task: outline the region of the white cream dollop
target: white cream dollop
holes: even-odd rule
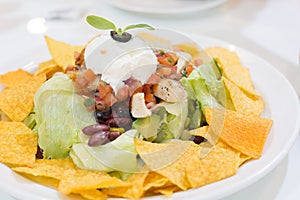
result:
[[[87,45],[85,53],[85,61],[86,67],[92,69],[96,73],[102,74],[102,80],[110,84],[115,91],[119,91],[117,90],[124,85],[123,81],[131,77],[141,81],[143,84],[147,81],[151,74],[155,73],[157,66],[157,59],[151,48],[142,39],[137,37],[133,37],[129,42],[125,43],[118,42],[112,39],[108,36],[102,36],[95,39],[89,44]]]

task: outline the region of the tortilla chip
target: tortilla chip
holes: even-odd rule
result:
[[[240,153],[236,151],[231,148],[223,148],[221,143],[213,147],[209,153],[202,159],[199,155],[200,151],[199,147],[195,146],[191,149],[189,160],[189,164],[186,165],[186,172],[188,180],[193,188],[199,187],[207,184],[215,182],[234,175],[237,171],[239,164],[240,156],[239,158]]]
[[[168,179],[163,176],[162,175],[152,171],[153,172],[149,172],[148,176],[147,176],[145,181],[144,184],[144,190],[145,192],[151,189],[155,188],[159,188],[165,185],[168,181]]]
[[[153,48],[154,47],[160,46],[158,47],[165,46],[167,48],[171,46],[171,41],[161,37],[156,36],[152,34],[144,33],[139,33],[135,35],[141,38],[151,44],[152,44]]]
[[[177,48],[191,55],[193,59],[199,58],[200,56],[200,52],[198,47],[197,44],[193,43],[181,43],[183,44],[179,44],[175,45],[175,48]]]
[[[18,69],[18,70],[6,73],[7,74],[1,75],[0,76],[0,84],[2,84],[6,86],[8,88],[13,88],[19,85],[25,84],[26,83],[32,78],[32,74],[28,72],[21,69]]]
[[[29,174],[35,176],[39,176],[57,179],[58,180],[60,180],[65,170],[75,168],[75,167],[71,159],[54,159],[50,160],[46,159],[38,159],[40,160],[36,160],[35,164],[29,167],[21,167],[11,168],[16,172]]]
[[[190,136],[191,135],[200,136],[205,138],[208,132],[209,128],[209,126],[202,126],[202,127],[195,129],[189,131]]]
[[[214,146],[217,142],[219,138],[219,136],[214,134],[214,132],[210,130],[209,126],[202,126],[202,127],[195,129],[189,131],[189,134],[196,136],[199,136],[205,138],[209,144],[206,145],[206,147],[211,148],[211,144],[212,145]],[[203,156],[205,156],[204,154]],[[208,154],[208,151],[207,152]]]
[[[58,190],[64,194],[79,193],[83,191],[90,190],[106,188],[117,187],[126,186],[131,185],[127,182],[121,181],[121,180],[111,176],[104,172],[93,171],[89,170],[73,169],[68,169],[70,170],[65,170],[58,187]]]
[[[0,121],[0,162],[8,164],[16,165],[21,166],[32,166],[35,162],[35,155],[37,151],[37,134],[33,133],[27,126],[22,123],[16,122],[4,122]]]
[[[157,189],[153,191],[153,193],[160,194],[161,194],[167,197],[171,197],[175,192],[180,191],[180,188],[178,186],[174,185],[172,186],[166,187]]]
[[[22,173],[21,176],[29,180],[38,184],[42,184],[41,185],[55,189],[57,188],[59,181],[58,179],[51,178],[40,176],[36,176],[24,173]]]
[[[224,76],[230,80],[246,92],[255,97],[259,97],[259,96],[255,91],[254,87],[251,80],[249,69],[248,69],[243,66],[242,65],[238,56],[236,53],[222,47],[210,47],[205,49],[205,50],[211,57],[215,58],[218,63],[220,66]]]
[[[192,142],[187,141],[173,142],[158,144],[144,141],[136,139],[135,141],[136,149],[138,153],[142,159],[151,170],[167,178],[171,182],[176,185],[181,189],[186,190],[190,185],[186,178],[185,169],[186,162],[189,158],[186,154]]]
[[[244,163],[252,159],[251,157],[244,154],[242,154],[241,153],[240,158],[239,166],[243,165]]]
[[[104,193],[112,196],[121,197],[132,199],[139,199],[144,193],[144,184],[145,180],[148,175],[148,172],[142,172],[140,173],[136,173],[131,176],[126,182],[128,183],[128,186],[118,187],[113,188],[109,189],[103,189],[103,191]]]
[[[19,122],[23,121],[29,114],[32,110],[34,106],[34,101],[33,103],[34,96],[36,92],[42,84],[43,83],[44,83],[46,79],[45,75],[40,75],[42,76],[34,76],[29,80],[25,83],[17,86],[13,88],[8,88],[4,90],[4,91],[0,93],[0,108],[12,121]]]
[[[245,115],[251,115],[259,117],[263,111],[264,103],[262,99],[252,98],[250,97],[242,91],[239,87],[229,80],[224,77],[223,76],[223,80],[226,87],[229,92],[231,98],[236,111]]]
[[[53,59],[43,62],[40,63],[37,70],[36,69],[36,73],[45,69],[56,67],[57,65]]]
[[[74,52],[81,52],[81,50],[85,47],[81,46],[73,46],[66,43],[55,40],[47,36],[45,36],[45,39],[50,53],[53,59],[58,66],[63,68],[64,71],[69,65],[75,65]]]
[[[59,72],[63,72],[63,71],[62,67],[58,66],[57,65],[54,61],[55,60],[49,60],[44,62],[43,62],[39,64],[37,71],[35,72],[35,76],[42,75],[40,74],[45,74],[48,80],[49,79],[56,73]]]
[[[252,157],[253,158],[258,158],[261,156],[265,142],[273,122],[272,120],[264,118],[255,117],[247,115],[242,114],[237,112],[223,109],[211,108],[207,108],[205,111],[207,121],[212,131],[218,134],[222,140],[235,149],[236,149],[244,154]]]
[[[11,122],[12,120],[4,113],[0,110],[0,121],[2,121]]]
[[[95,189],[96,190],[88,190],[82,191],[77,194],[79,194],[83,197],[90,200],[103,200],[107,199],[107,195],[100,191]]]

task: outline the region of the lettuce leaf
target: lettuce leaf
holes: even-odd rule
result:
[[[44,158],[49,159],[64,158],[69,156],[69,152],[74,143],[78,142],[78,134],[86,126],[96,123],[93,112],[88,112],[85,106],[83,97],[75,93],[72,82],[66,74],[57,74],[41,86],[41,87],[37,92],[34,99],[35,107],[35,118],[38,135],[38,143],[43,152]]]
[[[144,138],[148,141],[153,141],[157,136],[158,131],[160,126],[161,126],[162,121],[160,116],[156,114],[152,114],[151,116],[144,118],[140,118],[134,121],[132,127],[136,129],[137,129],[138,132],[143,135]]]
[[[95,147],[91,147],[87,145],[87,141],[88,137],[82,134],[79,135],[83,143],[78,143],[73,145],[70,155],[77,167],[84,169],[101,171],[110,172],[118,172],[125,175],[128,173],[132,173],[136,172],[138,168],[137,153],[135,149],[134,140],[137,134],[137,130],[132,129],[124,133],[119,137],[115,140],[109,143]]]
[[[170,139],[177,139],[181,138],[185,128],[185,124],[188,114],[188,108],[187,99],[183,100],[183,101],[175,103],[171,103],[165,102],[157,104],[156,106],[152,108],[152,113],[153,113],[150,117],[146,118],[141,118],[136,120],[133,125],[144,138],[149,141],[153,141],[157,143],[160,143]]]
[[[225,107],[223,106],[224,98],[223,91],[225,91],[225,88],[221,80],[218,79],[211,65],[209,64],[204,64],[199,67],[193,70],[193,71],[186,79],[185,77],[181,79],[181,82],[183,86],[188,93],[189,100],[190,99],[197,99],[200,104],[202,110],[208,107],[221,108]]]

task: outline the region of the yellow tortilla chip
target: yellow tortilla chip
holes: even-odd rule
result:
[[[179,44],[175,45],[175,48],[178,48],[183,51],[191,55],[193,59],[199,58],[200,56],[200,52],[198,47],[197,44],[193,43],[181,43],[183,44]]]
[[[37,134],[34,133],[27,127],[22,123],[16,122],[4,122],[0,121],[0,162],[8,164],[23,166],[32,166],[35,162],[35,157],[37,150]]]
[[[153,193],[160,194],[161,194],[167,197],[171,197],[175,192],[180,191],[180,188],[178,186],[174,185],[172,186],[165,187],[163,188],[159,188],[153,191]]]
[[[240,155],[240,159],[239,166],[243,165],[244,163],[252,159],[251,157],[241,153]]]
[[[57,65],[63,68],[64,71],[69,65],[75,65],[74,52],[81,52],[81,50],[85,47],[81,46],[76,46],[70,45],[66,43],[55,40],[47,36],[45,36],[45,39],[50,53],[53,59]]]
[[[211,57],[215,58],[220,66],[224,76],[233,82],[243,90],[251,95],[255,97],[259,96],[255,91],[254,87],[251,80],[249,69],[248,69],[243,66],[242,65],[238,56],[236,53],[222,47],[210,47],[205,49],[205,50]]]
[[[264,104],[263,100],[255,98],[255,99],[250,97],[242,91],[239,87],[229,80],[227,78],[223,77],[223,81],[226,87],[229,92],[231,98],[236,111],[245,115],[247,115],[260,116],[263,110]]]
[[[40,176],[36,176],[24,173],[22,173],[22,177],[23,177],[30,180],[30,181],[43,185],[47,187],[52,187],[50,188],[56,189],[58,185],[59,181],[58,179],[51,178]]]
[[[209,144],[205,146],[210,148],[212,144],[214,146],[217,142],[219,138],[219,136],[214,134],[214,132],[210,130],[209,126],[202,126],[202,127],[192,130],[189,131],[189,134],[196,136],[199,136],[204,138],[208,141],[205,143],[209,143]]]
[[[37,68],[36,73],[45,69],[56,67],[57,65],[53,59],[46,61],[39,64],[38,69]]]
[[[156,173],[158,172],[151,171],[146,178],[144,185],[144,190],[145,192],[149,190],[154,188],[158,188],[164,186],[168,181],[168,179],[160,174]]]
[[[169,181],[176,185],[181,189],[186,190],[190,185],[186,178],[185,169],[185,165],[188,158],[187,154],[189,147],[193,142],[186,141],[174,142],[159,144],[144,141],[136,139],[135,141],[136,149],[138,153],[142,159],[151,170],[156,172],[169,179]]]
[[[63,68],[57,65],[54,60],[50,60],[43,62],[39,64],[37,71],[35,72],[35,76],[40,76],[38,75],[45,74],[48,80],[49,79],[56,73],[59,72],[63,72]]]
[[[136,173],[131,176],[126,182],[128,183],[128,186],[118,187],[107,189],[103,189],[103,191],[104,193],[112,196],[121,197],[132,199],[139,199],[144,193],[144,183],[146,178],[148,174],[148,172],[143,172],[139,173]]]
[[[239,166],[239,162],[240,158],[239,155],[240,153],[236,151],[231,148],[223,148],[221,143],[213,147],[209,153],[202,159],[199,155],[200,151],[199,147],[195,146],[191,149],[190,157],[189,158],[189,162],[186,166],[186,171],[187,177],[189,182],[193,188],[199,187],[210,183],[218,181],[233,175],[236,173]]]
[[[243,115],[237,112],[223,109],[211,108],[205,109],[205,113],[208,124],[210,124],[210,128],[219,135],[222,140],[235,149],[236,149],[244,154],[252,157],[253,158],[258,158],[261,156],[265,142],[273,122],[273,121],[269,119],[250,116]]]
[[[0,121],[2,121],[11,122],[12,120],[4,113],[0,110]]]
[[[8,88],[4,90],[4,91],[0,93],[0,110],[2,110],[12,121],[19,122],[23,121],[29,114],[32,110],[34,106],[34,101],[33,103],[34,96],[36,92],[38,89],[46,79],[45,75],[40,75],[42,76],[34,76],[29,80],[25,83],[21,85],[19,85],[13,88]]]
[[[21,69],[18,69],[18,70],[6,73],[7,74],[0,75],[0,84],[2,84],[6,86],[8,88],[12,88],[26,83],[32,78],[32,74],[28,72]]]
[[[129,186],[128,182],[121,181],[121,180],[111,176],[104,172],[93,171],[89,170],[73,169],[68,169],[70,170],[65,170],[58,187],[58,190],[64,194],[78,193],[83,191],[90,190],[106,188],[125,186]]]
[[[152,34],[144,33],[139,33],[135,36],[137,36],[143,39],[151,44],[155,44],[157,43],[160,47],[163,44],[167,47],[171,45],[171,41],[161,37],[156,36]]]
[[[107,199],[107,195],[100,191],[95,189],[96,190],[90,190],[80,191],[79,194],[83,197],[90,200],[103,200]]]
[[[35,176],[41,176],[55,179],[60,180],[65,170],[75,168],[75,167],[71,159],[54,159],[50,160],[46,159],[38,159],[40,160],[36,160],[35,164],[29,167],[21,167],[11,168],[16,172],[29,174]]]
[[[190,136],[191,135],[200,136],[205,138],[208,132],[209,128],[209,126],[202,126],[202,127],[192,130],[189,131]]]

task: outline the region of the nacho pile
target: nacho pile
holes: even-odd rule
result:
[[[238,172],[238,168],[248,160],[261,158],[264,145],[272,125],[272,120],[261,117],[264,103],[260,96],[255,90],[248,69],[244,67],[236,54],[224,48],[218,47],[211,47],[204,50],[211,56],[215,58],[224,75],[222,80],[231,98],[234,110],[229,110],[217,108],[206,108],[204,112],[207,121],[206,125],[198,129],[192,130],[188,133],[192,136],[202,137],[206,142],[198,145],[190,141],[171,142],[159,144],[135,139],[136,151],[145,165],[138,173],[133,174],[126,180],[122,180],[107,173],[103,172],[79,169],[75,166],[70,158],[49,160],[36,158],[38,142],[38,136],[24,124],[24,120],[32,112],[34,95],[38,88],[48,79],[58,72],[64,72],[68,66],[74,64],[74,53],[82,50],[83,46],[74,46],[45,37],[52,58],[40,64],[34,75],[20,69],[0,76],[0,83],[6,87],[0,94],[0,108],[1,114],[7,116],[6,120],[0,121],[0,162],[8,165],[16,172],[48,186],[53,187],[65,195],[76,194],[85,199],[100,200],[110,197],[122,197],[130,199],[134,199],[161,194],[170,197],[173,193],[203,186],[223,179],[232,176]],[[196,58],[199,52],[194,52]]]

